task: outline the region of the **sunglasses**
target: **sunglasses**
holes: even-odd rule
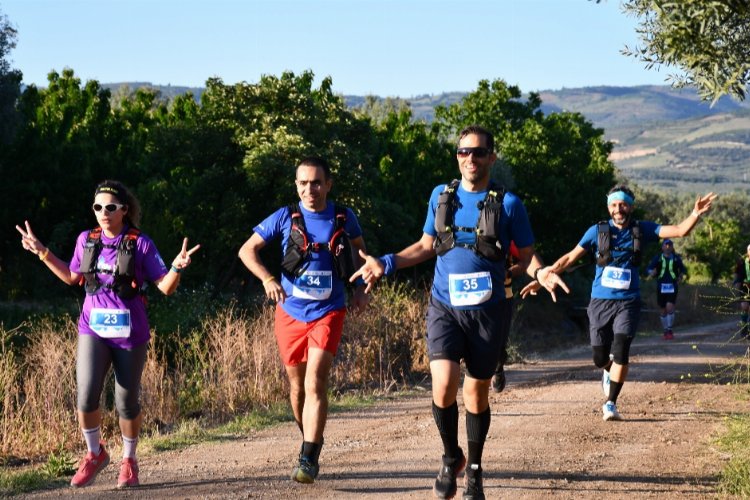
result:
[[[127,205],[121,204],[111,204],[103,205],[96,203],[92,207],[95,212],[100,212],[104,209],[106,212],[111,213],[126,206]]]
[[[458,148],[456,151],[457,156],[464,158],[469,156],[473,154],[474,158],[484,158],[491,154],[492,150],[482,147],[468,147],[464,148]]]

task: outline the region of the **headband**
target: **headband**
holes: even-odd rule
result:
[[[114,188],[110,186],[100,186],[96,188],[96,192],[94,193],[94,197],[95,196],[100,193],[109,193],[114,195],[118,197],[118,199],[120,195],[120,191],[116,188]]]
[[[607,205],[608,205],[615,201],[624,201],[630,205],[634,205],[634,198],[622,191],[617,191],[612,193],[607,196]]]

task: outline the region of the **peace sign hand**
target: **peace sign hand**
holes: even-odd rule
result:
[[[182,248],[175,259],[172,261],[172,266],[179,270],[185,269],[191,262],[190,256],[194,253],[200,248],[200,243],[189,250],[187,248],[188,238],[184,238]]]
[[[45,249],[44,245],[40,242],[33,232],[28,221],[25,221],[25,230],[18,225],[15,226],[18,231],[22,236],[22,245],[24,249],[30,251],[36,255],[40,255]]]

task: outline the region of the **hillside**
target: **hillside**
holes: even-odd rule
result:
[[[598,87],[540,91],[544,113],[567,111],[581,113],[596,126],[604,129],[605,138],[616,144],[611,159],[625,176],[639,184],[659,190],[675,190],[697,192],[708,190],[719,192],[743,191],[750,192],[750,103],[734,101],[726,97],[721,99],[712,107],[701,100],[693,89],[675,90],[668,86]],[[414,119],[430,123],[434,118],[434,108],[438,105],[449,105],[459,102],[465,94],[461,92],[447,92],[436,95],[422,95],[401,99],[411,107]],[[132,90],[146,85],[158,90],[166,100],[190,90],[198,101],[203,89],[174,86],[155,86],[147,82],[103,84],[114,92],[125,84]],[[349,107],[356,108],[364,104],[365,96],[342,96]]]

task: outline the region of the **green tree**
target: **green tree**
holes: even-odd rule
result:
[[[0,12],[0,145],[7,145],[12,137],[18,122],[18,116],[15,108],[17,100],[20,94],[20,85],[23,76],[20,71],[12,69],[8,58],[10,51],[16,47],[17,32],[5,15]]]
[[[682,74],[668,76],[675,86],[695,85],[703,99],[715,102],[723,95],[728,94],[740,100],[744,100],[747,85],[750,80],[750,3],[745,0],[625,0],[622,5],[625,12],[638,18],[640,23],[637,31],[642,45],[624,49],[623,53],[645,62],[648,68],[663,65],[679,69]]]
[[[717,220],[713,219],[706,219],[695,229],[685,251],[690,259],[704,264],[709,270],[711,282],[718,283],[720,279],[728,277],[731,273],[736,259],[739,255],[737,249],[743,248],[743,238],[738,221],[734,219]]]

